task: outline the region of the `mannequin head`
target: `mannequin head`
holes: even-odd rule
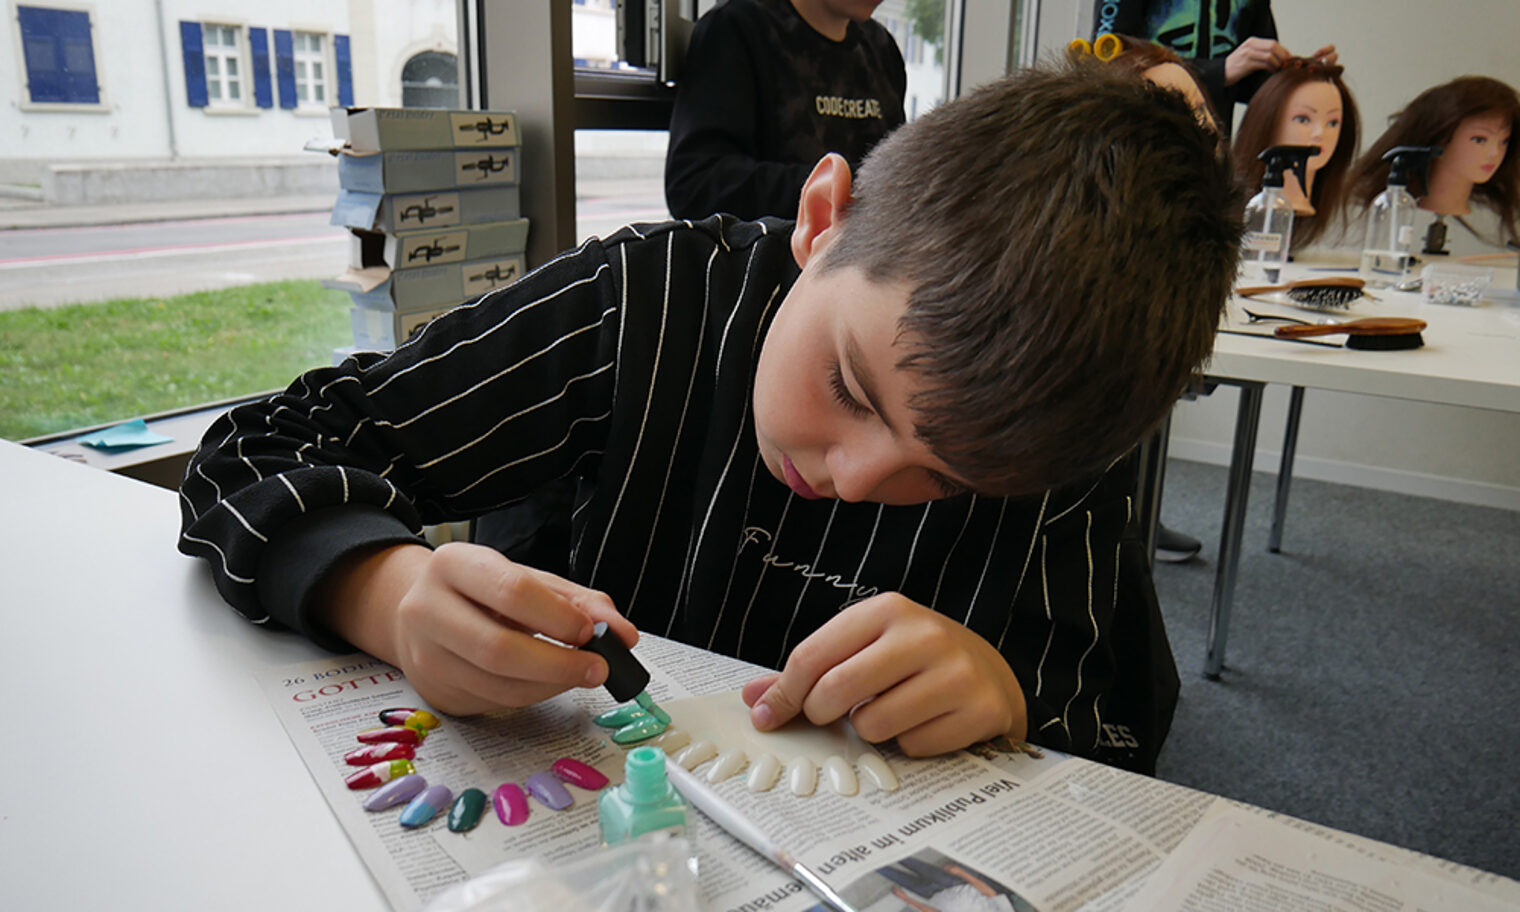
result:
[[[1244,185],[1252,191],[1259,187],[1265,167],[1257,156],[1268,147],[1285,144],[1319,145],[1322,152],[1309,160],[1302,202],[1312,208],[1314,217],[1295,221],[1293,247],[1301,247],[1313,242],[1340,209],[1344,199],[1347,173],[1354,159],[1358,143],[1359,115],[1353,98],[1342,79],[1343,68],[1304,58],[1295,58],[1264,82],[1251,100],[1237,133],[1232,150],[1236,171]]]
[[[1421,93],[1394,117],[1394,121],[1356,164],[1352,196],[1365,206],[1385,188],[1390,164],[1381,160],[1384,153],[1397,146],[1442,146],[1443,154],[1431,162],[1428,181],[1414,174],[1408,189],[1426,208],[1466,211],[1466,206],[1454,206],[1450,196],[1453,190],[1462,191],[1471,202],[1494,210],[1501,219],[1501,232],[1510,238],[1520,237],[1515,221],[1520,213],[1520,165],[1515,154],[1508,154],[1509,135],[1520,122],[1520,98],[1512,87],[1498,80],[1480,76],[1464,76]],[[1433,188],[1447,197],[1439,207],[1431,200]]]
[[[1201,121],[1218,131],[1219,121],[1194,72],[1183,59],[1172,50],[1159,44],[1130,36],[1107,33],[1100,37],[1096,45],[1087,45],[1086,41],[1074,42],[1068,49],[1068,57],[1092,55],[1104,62],[1141,76],[1157,86],[1178,92],[1184,96]]]

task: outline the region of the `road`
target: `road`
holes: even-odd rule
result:
[[[254,215],[67,228],[26,228],[0,231],[0,310],[42,307],[126,297],[155,297],[290,278],[327,278],[341,273],[348,263],[350,243],[347,230],[329,225],[327,211],[272,215]],[[577,236],[603,235],[628,222],[665,219],[664,203],[657,180],[650,182],[608,182],[577,199]]]

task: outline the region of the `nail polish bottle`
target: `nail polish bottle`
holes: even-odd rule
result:
[[[664,832],[670,835],[683,835],[688,825],[687,807],[681,795],[668,781],[666,770],[666,756],[660,748],[643,746],[629,751],[625,760],[625,781],[620,785],[604,790],[598,801],[598,814],[603,846],[618,845],[649,833]]]

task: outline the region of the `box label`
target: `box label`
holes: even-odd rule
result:
[[[481,184],[510,184],[516,182],[515,159],[512,150],[498,149],[454,153],[456,183],[462,186],[469,186]]]
[[[402,240],[401,251],[397,263],[393,264],[395,268],[403,268],[457,262],[465,259],[468,233],[465,229],[451,232],[429,233],[405,236]]]
[[[475,263],[465,270],[463,278],[463,288],[467,295],[473,298],[514,281],[523,273],[524,263],[522,256],[511,257]]]
[[[449,227],[460,223],[460,202],[458,193],[450,192],[396,196],[391,203],[395,214],[395,226],[397,230],[426,227]]]
[[[497,146],[518,144],[515,119],[509,115],[482,113],[455,113],[449,115],[455,146]]]

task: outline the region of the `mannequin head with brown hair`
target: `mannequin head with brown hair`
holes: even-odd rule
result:
[[[1467,214],[1471,200],[1492,209],[1500,217],[1502,235],[1510,239],[1520,238],[1517,222],[1520,212],[1520,158],[1509,153],[1510,135],[1520,120],[1520,96],[1506,83],[1484,76],[1465,76],[1424,91],[1395,116],[1393,123],[1358,161],[1353,173],[1352,198],[1366,207],[1386,185],[1390,165],[1381,158],[1388,150],[1398,146],[1441,146],[1444,152],[1431,162],[1427,180],[1418,174],[1413,175],[1408,189],[1422,207],[1439,214]]]
[[[1265,82],[1252,98],[1239,128],[1231,151],[1238,177],[1249,190],[1260,186],[1265,166],[1257,156],[1268,147],[1287,144],[1321,146],[1320,154],[1310,157],[1304,186],[1299,184],[1295,175],[1288,175],[1283,193],[1304,218],[1295,223],[1293,247],[1307,246],[1320,236],[1345,200],[1346,177],[1357,151],[1359,117],[1353,97],[1342,79],[1343,68],[1308,58],[1294,58]]]

